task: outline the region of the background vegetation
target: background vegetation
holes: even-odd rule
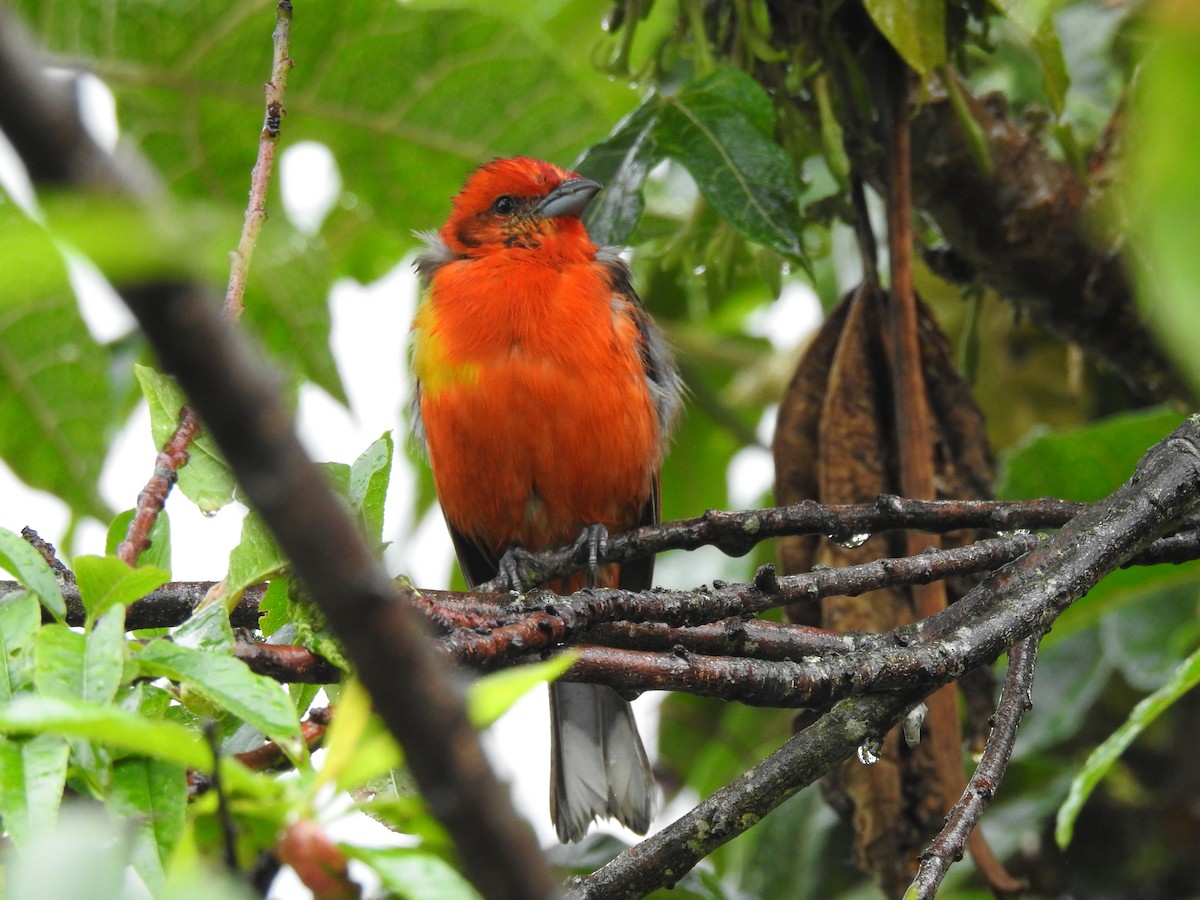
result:
[[[913,71],[915,108],[953,107],[975,164],[998,190],[1022,190],[965,107],[983,95],[1063,179],[1040,187],[1052,198],[1075,192],[1079,229],[1100,259],[1126,261],[1099,276],[1135,280],[1140,311],[1159,343],[1070,295],[1032,301],[1005,271],[1062,266],[1055,220],[1026,221],[1032,250],[1019,262],[992,248],[968,214],[947,218],[917,171],[917,287],[950,340],[984,415],[998,463],[997,497],[1099,500],[1128,478],[1142,454],[1177,425],[1200,384],[1197,243],[1200,239],[1200,17],[1186,0],[920,0],[593,2],[554,0],[520,3],[360,0],[296,5],[281,147],[311,140],[329,148],[339,174],[336,201],[314,229],[275,214],[263,229],[249,273],[243,322],[286,376],[290,396],[309,381],[340,402],[347,398],[330,347],[329,292],[338,279],[379,280],[415,249],[413,230],[438,225],[468,171],[492,157],[520,154],[550,159],[608,183],[589,224],[598,239],[630,246],[638,290],[675,345],[692,396],[663,479],[664,519],[728,505],[730,473],[766,463],[776,407],[799,357],[776,318],[803,287],[828,311],[861,275],[851,183],[882,186],[875,70],[857,51],[877,28]],[[220,604],[176,629],[126,631],[125,606],[168,580],[171,547],[164,525],[138,571],[114,560],[74,556],[69,528],[58,549],[77,579],[85,621],[68,628],[60,591],[15,532],[40,523],[6,521],[0,563],[26,586],[1,600],[0,815],[11,853],[5,861],[10,896],[69,897],[85,871],[97,896],[121,896],[129,864],[154,897],[213,891],[208,868],[224,855],[269,884],[267,854],[290,858],[278,835],[333,815],[324,787],[374,788],[357,802],[390,826],[420,839],[403,851],[341,846],[402,896],[471,896],[446,837],[407,789],[378,782],[399,760],[353,687],[343,689],[325,763],[315,771],[299,736],[315,686],[293,684],[288,695],[232,658],[235,641]],[[16,2],[7,5],[59,71],[93,73],[115,97],[122,152],[136,153],[147,172],[138,204],[39,183],[36,211],[0,195],[0,458],[23,482],[65,500],[75,521],[116,518],[95,487],[115,434],[145,397],[161,445],[183,400],[136,333],[98,343],[80,315],[63,255],[84,255],[116,285],[184,274],[202,284],[224,285],[263,117],[262,84],[270,70],[274,2]],[[1121,569],[1064,614],[1042,643],[1033,704],[986,830],[998,854],[1031,883],[1031,896],[1174,897],[1200,892],[1200,773],[1195,766],[1198,570],[1192,565]],[[875,896],[878,889],[853,866],[853,838],[812,787],[711,856],[671,896]],[[792,731],[792,714],[679,694],[665,703],[658,751],[666,784],[705,796],[766,755]],[[344,665],[338,646],[286,596],[285,562],[252,516],[237,552],[211,564],[230,592],[272,578],[267,623]],[[1078,817],[1068,846],[1054,838],[1055,816],[1089,753],[1125,721],[1138,701],[1168,686],[1148,710],[1159,715],[1116,762]],[[394,445],[386,438],[332,467],[373,543],[385,542],[382,508]],[[223,756],[275,740],[300,777],[241,770],[218,792],[199,789],[186,773],[212,770],[213,749],[194,738],[206,729]],[[235,482],[213,445],[197,444],[178,489],[206,510],[232,502]],[[743,582],[776,551],[769,544],[719,564],[721,579]],[[560,859],[590,870],[617,850],[604,838]],[[935,167],[937,148],[914,111],[918,170]],[[981,891],[967,862],[949,876],[956,897]],[[434,502],[427,470],[421,465],[412,520]],[[499,684],[492,702],[502,706],[524,687]],[[110,553],[125,533],[127,515],[111,530]],[[229,896],[254,889],[230,875]]]

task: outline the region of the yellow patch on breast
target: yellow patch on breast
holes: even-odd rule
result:
[[[450,356],[438,330],[436,313],[430,303],[424,302],[418,308],[413,327],[413,351],[412,368],[419,381],[426,396],[431,396],[448,387],[477,385],[480,377],[479,363],[456,361]]]

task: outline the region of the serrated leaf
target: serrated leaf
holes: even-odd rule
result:
[[[537,685],[555,680],[575,662],[576,655],[568,652],[548,660],[530,665],[518,666],[491,673],[472,684],[469,690],[467,701],[468,715],[476,728],[485,728],[497,720],[523,696]]]
[[[1138,703],[1131,712],[1129,718],[1108,738],[1092,752],[1073,780],[1067,798],[1057,813],[1055,835],[1058,846],[1064,850],[1071,842],[1075,822],[1084,804],[1100,780],[1104,777],[1124,751],[1141,733],[1182,696],[1200,684],[1200,649],[1182,662],[1164,686]]]
[[[82,556],[76,558],[74,565],[81,598],[89,620],[115,605],[126,606],[143,597],[169,581],[170,573],[149,564],[133,568],[121,560],[114,557]]]
[[[1056,116],[1062,113],[1070,81],[1061,43],[1054,24],[1054,15],[1064,4],[1064,0],[992,0],[993,5],[1003,14],[1035,52],[1043,75],[1043,81],[1051,107]]]
[[[21,215],[11,203],[0,203],[0,456],[24,483],[62,497],[76,514],[107,520],[111,514],[96,488],[117,416],[117,407],[110,388],[108,354],[92,338],[81,316],[61,255],[44,229]]]
[[[793,259],[802,256],[799,217],[799,184],[793,163],[784,149],[762,130],[762,104],[770,102],[761,86],[745,73],[724,69],[663,99],[663,106],[653,134],[660,150],[686,167],[707,201],[743,237],[763,244]]]
[[[133,753],[175,762],[192,768],[210,772],[213,762],[211,751],[193,730],[169,721],[153,721],[115,706],[90,704],[78,699],[49,696],[22,696],[0,710],[0,733],[17,735],[26,734],[57,734],[69,737],[79,737]]]
[[[299,735],[299,724],[295,710],[278,683],[250,671],[245,664],[231,656],[224,656],[180,646],[164,640],[156,640],[147,645],[137,657],[138,666],[143,674],[153,677],[165,677],[186,685],[201,696],[277,741]]]
[[[35,640],[41,625],[39,604],[34,596],[24,591],[16,591],[0,599],[0,653],[2,660],[0,667],[0,704],[7,702],[20,692],[26,690],[33,683],[33,664]]]
[[[653,136],[661,108],[660,98],[650,94],[639,107],[618,123],[608,137],[589,148],[572,167],[577,173],[601,182],[605,189],[587,207],[584,218],[590,238],[598,245],[622,245],[628,242],[644,210],[643,184],[649,171],[659,160],[659,152]]]
[[[188,447],[189,462],[179,470],[177,487],[204,512],[215,512],[232,500],[236,480],[211,439],[202,430]],[[163,447],[177,428],[180,410],[186,403],[186,397],[174,380],[146,366],[134,365],[134,371],[150,410],[152,438],[156,447]]]
[[[66,605],[57,581],[49,565],[37,550],[19,535],[0,527],[0,568],[10,573],[34,595],[38,600],[60,620],[66,616]]]
[[[33,835],[51,828],[57,818],[65,786],[70,748],[67,741],[58,736],[43,734],[28,740],[16,741],[0,738],[0,814],[7,836],[18,849],[25,848]]]
[[[130,830],[132,844],[130,852],[132,865],[153,896],[161,896],[166,885],[167,866],[185,825],[187,802],[187,771],[177,764],[147,758],[128,758],[117,762],[113,768],[112,790],[105,807]]]
[[[142,565],[154,566],[170,573],[171,567],[170,526],[168,513],[164,508],[159,513],[149,533],[150,545],[139,555],[138,562]],[[119,513],[110,524],[106,537],[105,554],[109,556],[115,556],[120,543],[124,541],[130,524],[136,511],[132,509]]]
[[[340,849],[349,857],[367,864],[380,878],[386,890],[402,897],[436,897],[440,900],[476,900],[480,896],[461,874],[442,858],[420,848],[387,848],[379,849],[339,844]]]
[[[348,483],[348,498],[368,538],[377,544],[382,542],[384,518],[384,507],[391,474],[394,446],[390,432],[385,432],[381,437],[370,445],[355,461],[350,469]]]
[[[946,5],[944,0],[864,0],[864,5],[871,18],[884,36],[905,61],[924,78],[946,62]]]
[[[240,542],[230,553],[228,573],[225,580],[227,592],[231,593],[265,581],[282,571],[289,564],[270,532],[257,514],[251,510],[243,520]]]

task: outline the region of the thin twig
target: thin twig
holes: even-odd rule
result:
[[[243,313],[247,274],[262,225],[266,218],[266,198],[272,175],[283,113],[283,99],[287,75],[293,64],[289,54],[292,7],[290,0],[280,0],[276,9],[276,25],[272,35],[274,51],[271,79],[265,86],[266,111],[264,125],[260,133],[258,155],[251,173],[249,200],[237,249],[231,255],[231,270],[224,302],[225,314],[234,321]],[[178,472],[188,461],[187,449],[201,430],[199,418],[190,404],[180,409],[178,425],[156,458],[154,473],[138,496],[135,514],[127,529],[125,540],[118,546],[117,556],[132,566],[150,543],[149,535],[178,477]]]
[[[251,173],[251,187],[240,240],[231,260],[231,271],[224,302],[225,313],[232,320],[238,319],[243,311],[247,276],[262,224],[267,218],[266,199],[273,171],[284,109],[283,101],[288,73],[295,63],[289,55],[292,8],[291,0],[279,0],[276,9],[276,25],[272,35],[274,50],[271,78],[265,85],[266,110],[264,124],[260,134],[257,158]]]
[[[1008,673],[993,720],[993,726],[975,772],[962,796],[949,812],[945,826],[921,856],[919,869],[905,897],[914,900],[927,900],[934,897],[941,882],[952,863],[962,858],[964,847],[1003,778],[1014,747],[1017,731],[1025,712],[1032,706],[1032,687],[1038,648],[1037,636],[1032,635],[1010,648]]]
[[[138,558],[151,544],[150,531],[154,526],[170,492],[177,480],[179,470],[188,460],[188,448],[200,430],[200,423],[193,409],[187,404],[180,409],[178,425],[156,457],[153,474],[138,496],[134,515],[127,527],[125,539],[117,546],[116,556],[131,566],[136,565]]]

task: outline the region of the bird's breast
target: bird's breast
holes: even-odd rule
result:
[[[598,523],[618,531],[635,523],[648,499],[660,461],[656,418],[638,350],[639,334],[635,321],[621,312],[606,274],[600,266],[532,267],[520,275],[490,271],[477,262],[443,267],[434,279],[415,322],[414,368],[422,386],[422,417],[436,485],[446,516],[456,528],[498,548],[514,542],[530,549],[572,540],[583,525]]]

